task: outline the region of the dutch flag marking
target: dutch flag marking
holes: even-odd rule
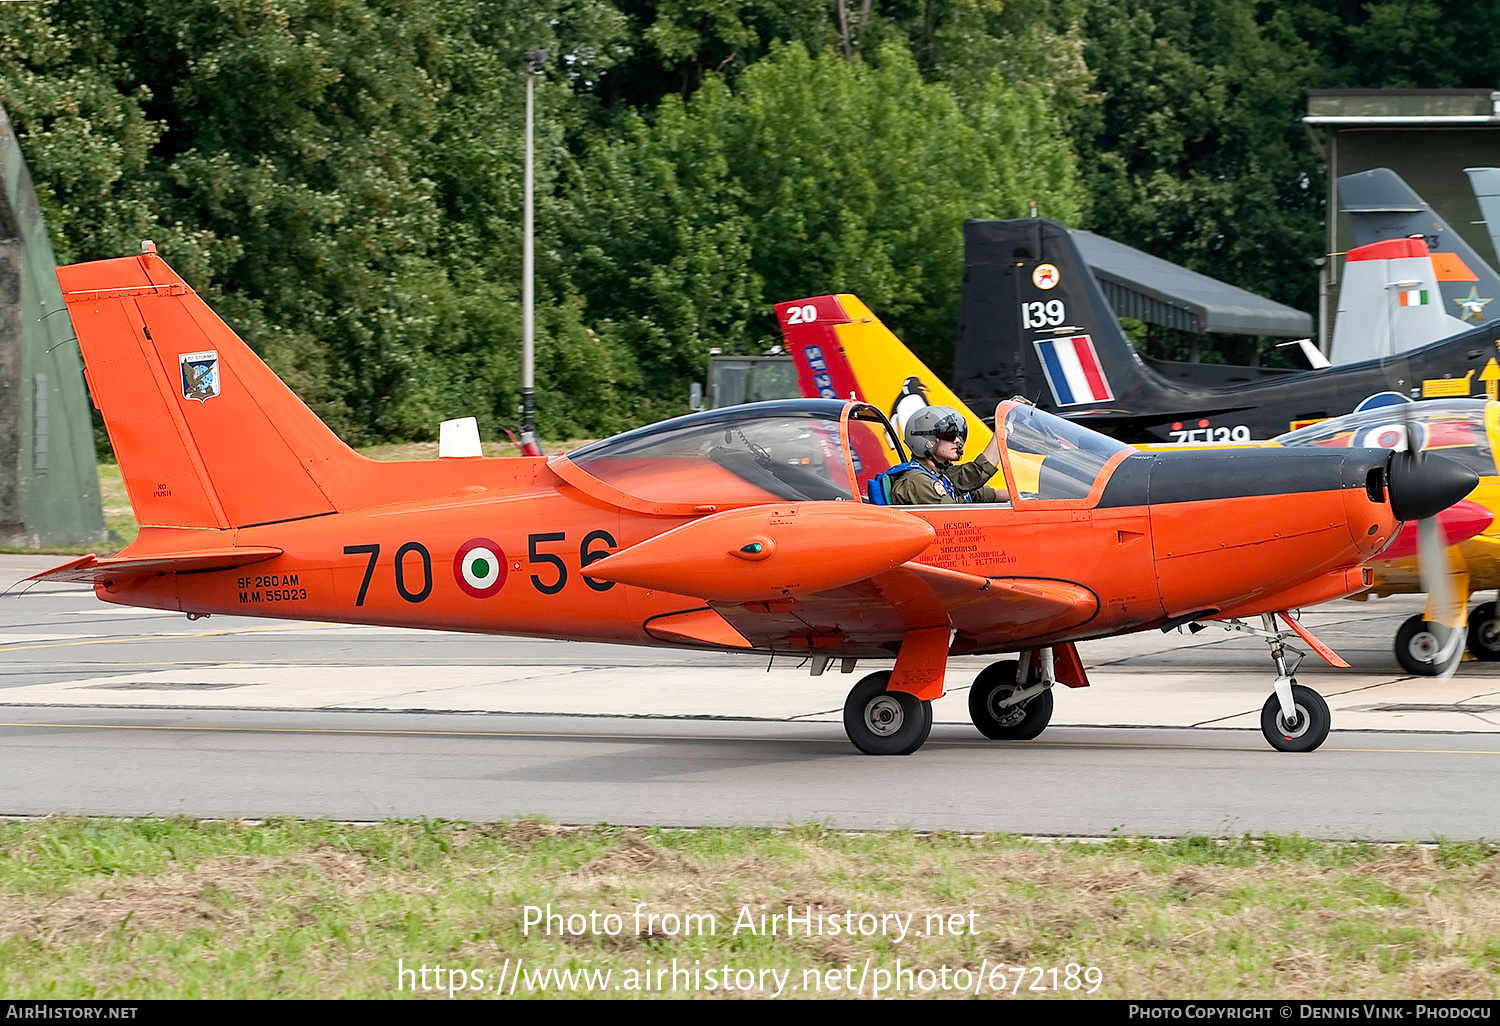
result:
[[[1105,377],[1090,335],[1079,335],[1067,338],[1040,340],[1034,342],[1050,387],[1059,407],[1112,400],[1114,396]]]

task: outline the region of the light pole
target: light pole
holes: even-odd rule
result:
[[[527,71],[526,84],[526,118],[523,263],[523,335],[521,413],[522,418],[521,449],[523,455],[534,456],[543,455],[536,434],[533,405],[534,377],[534,317],[533,186],[533,138],[534,78],[543,69],[547,56],[546,51],[537,50],[524,53]]]

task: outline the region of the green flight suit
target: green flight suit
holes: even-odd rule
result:
[[[997,473],[997,468],[981,455],[969,463],[950,466],[944,470],[940,469],[929,458],[918,461],[939,475],[946,477],[957,495],[968,495],[970,501],[980,503],[993,503],[999,501],[995,489],[985,484]],[[895,477],[889,488],[891,505],[951,504],[961,501],[946,491],[932,477],[914,468]]]

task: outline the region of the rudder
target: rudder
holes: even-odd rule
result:
[[[1048,218],[965,221],[965,266],[958,341],[955,353],[954,389],[982,409],[1018,394],[1034,400],[1040,407],[1067,413],[1107,411],[1124,400],[1159,392],[1165,386],[1151,380],[1067,227]]]
[[[150,247],[139,256],[59,267],[58,277],[84,358],[90,391],[103,416],[138,521],[144,526],[231,528],[333,513],[337,502],[319,482],[364,459],[347,447],[255,354]]]

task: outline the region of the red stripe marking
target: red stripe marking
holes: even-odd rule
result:
[[[1113,399],[1112,393],[1102,373],[1091,339],[1087,336],[1077,336],[1070,340],[1073,344],[1092,394],[1094,401]]]
[[[1413,257],[1421,257],[1429,255],[1429,250],[1423,240],[1412,238],[1401,238],[1382,241],[1351,249],[1346,253],[1346,262],[1380,259],[1395,259]]]

